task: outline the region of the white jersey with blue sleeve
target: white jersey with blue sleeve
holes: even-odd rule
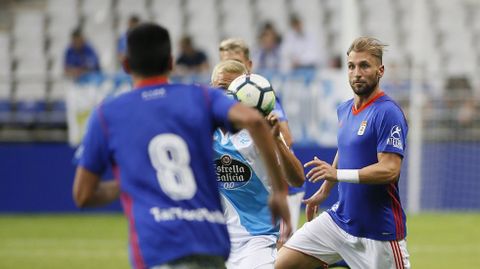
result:
[[[217,130],[214,134],[214,155],[215,169],[222,199],[224,203],[224,212],[226,217],[228,230],[231,238],[232,246],[232,252],[236,245],[241,245],[254,237],[263,236],[269,239],[270,244],[275,244],[279,233],[279,225],[272,226],[271,215],[268,205],[268,198],[271,190],[266,169],[250,135],[247,130],[242,130],[235,134],[227,133]]]

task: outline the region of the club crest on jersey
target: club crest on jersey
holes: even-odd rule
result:
[[[364,134],[367,124],[367,121],[362,121],[358,130],[357,135],[361,136],[362,135]]]
[[[220,188],[227,189],[234,189],[242,186],[248,183],[251,178],[252,174],[250,167],[243,163],[233,158],[229,155],[223,155],[219,158],[214,161],[216,176],[217,174],[217,181]]]
[[[401,131],[402,131],[400,126],[398,125],[396,125],[392,127],[389,138],[387,140],[387,145],[390,145],[401,150],[403,150],[403,143],[401,139],[401,135],[402,135]]]

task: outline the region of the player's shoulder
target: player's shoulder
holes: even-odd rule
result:
[[[406,124],[408,123],[407,122],[405,114],[403,110],[397,102],[395,101],[390,97],[386,95],[384,95],[376,100],[375,104],[376,114],[380,116],[380,118],[395,119],[402,119],[402,121]]]
[[[342,103],[337,106],[337,111],[342,111],[346,109],[350,109],[351,108],[353,104],[353,100],[355,99],[352,98]]]
[[[389,112],[387,111],[397,112],[401,112],[403,115],[403,112],[399,104],[393,99],[389,96],[385,94],[377,99],[375,102],[377,110],[382,111]]]

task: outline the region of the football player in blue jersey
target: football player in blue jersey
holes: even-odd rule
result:
[[[234,134],[219,127],[214,135],[214,160],[221,196],[223,203],[232,245],[231,253],[227,265],[227,269],[261,268],[265,269],[269,268],[273,269],[277,250],[277,240],[283,240],[290,235],[279,223],[271,225],[271,216],[268,210],[268,198],[270,191],[270,182],[276,180],[267,174],[264,165],[260,162],[256,146],[250,135],[249,130],[244,129]],[[279,160],[284,171],[289,184],[298,186],[304,183],[304,174],[302,165],[288,148],[280,133],[278,118],[275,114],[270,114],[266,117],[271,126],[279,152]],[[215,66],[212,76],[212,86],[226,89],[235,78],[248,72],[242,63],[232,60],[225,60]]]
[[[384,73],[382,58],[385,45],[376,39],[369,37],[360,37],[353,42],[347,52],[347,62],[349,82],[355,97],[340,105],[337,110],[339,123],[338,150],[332,165],[316,158],[304,166],[314,166],[307,174],[307,178],[313,182],[325,179],[319,190],[311,197],[305,201],[308,222],[292,236],[280,251],[275,268],[279,269],[296,268],[315,268],[337,262],[343,258],[351,268],[368,268],[377,269],[410,268],[409,256],[406,246],[406,224],[405,215],[400,202],[398,183],[403,158],[405,152],[408,127],[405,117],[400,107],[380,89],[379,82]],[[326,199],[330,191],[337,182],[340,200],[329,209],[313,219],[317,206]]]
[[[246,66],[248,74],[252,71],[253,63],[250,57],[250,51],[248,46],[242,39],[234,38],[229,38],[222,41],[219,46],[219,52],[220,60],[235,60],[242,63]],[[305,184],[298,187],[288,185],[288,195],[287,199],[291,216],[292,232],[296,231],[299,220],[301,203],[305,193]],[[287,117],[279,100],[280,100],[277,95],[275,107],[273,112],[278,118],[278,124],[285,141],[288,147],[291,148],[293,142],[293,138],[289,129]]]
[[[74,181],[73,194],[74,200],[79,207],[95,206],[105,204],[120,197],[129,226],[129,251],[132,267],[139,269],[150,268],[174,269],[187,268],[223,268],[230,251],[230,243],[213,166],[212,138],[214,130],[221,127],[231,131],[247,128],[256,143],[270,177],[281,179],[285,177],[276,160],[276,145],[268,124],[258,112],[227,97],[218,90],[200,86],[168,83],[168,75],[172,68],[171,45],[168,31],[157,24],[145,23],[136,27],[129,32],[127,39],[127,53],[123,67],[133,76],[134,90],[103,102],[92,113],[85,136],[79,151],[79,161]],[[283,180],[271,181],[273,191],[269,197],[272,218],[290,219]],[[100,176],[109,164],[113,165],[116,181],[100,181]]]

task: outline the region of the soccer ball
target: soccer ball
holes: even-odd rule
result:
[[[235,99],[248,106],[256,108],[266,116],[274,109],[275,105],[275,95],[271,85],[269,81],[265,78],[257,74],[245,74],[238,77],[232,81],[227,90],[232,93]]]

